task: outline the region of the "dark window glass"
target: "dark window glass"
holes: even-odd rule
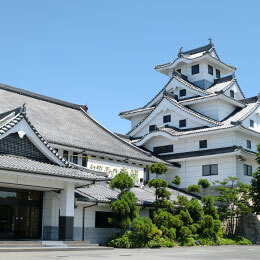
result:
[[[180,98],[181,97],[186,96],[186,89],[181,89],[179,93]]]
[[[167,145],[165,146],[161,146],[155,147],[153,148],[153,152],[156,154],[168,153],[173,152],[173,145]]]
[[[251,141],[249,140],[247,140],[247,148],[251,149],[252,147]]]
[[[63,154],[64,159],[68,160],[68,152],[69,151],[65,150],[64,149]]]
[[[165,115],[167,116],[163,116],[163,123],[171,122],[171,115]]]
[[[234,96],[234,91],[232,90],[230,90],[230,97],[233,98],[234,98],[235,94]]]
[[[208,73],[211,75],[213,75],[213,67],[210,65],[208,65]]]
[[[112,216],[112,212],[106,212],[96,211],[95,214],[95,227],[98,228],[112,228],[113,226],[108,222],[108,218],[111,218]]]
[[[218,166],[217,164],[214,164],[210,165],[203,165],[202,168],[202,174],[203,176],[218,175]]]
[[[192,75],[200,73],[199,72],[199,64],[192,66]]]
[[[78,153],[74,152],[73,151],[73,156],[72,161],[74,164],[78,164]]]
[[[207,140],[202,140],[200,141],[199,142],[199,146],[202,150],[202,148],[207,148]]]
[[[82,166],[87,167],[87,155],[85,154],[83,154],[82,161]]]
[[[216,77],[219,78],[220,78],[220,70],[216,69]]]
[[[182,120],[179,120],[179,127],[181,128],[186,127],[186,119]]]
[[[175,71],[177,71],[177,72],[181,74],[181,69],[179,69]]]
[[[155,131],[156,129],[156,125],[150,125],[149,128],[149,132]]]
[[[248,176],[252,176],[252,166],[244,164],[244,175]]]
[[[250,120],[250,127],[254,128],[254,120]]]

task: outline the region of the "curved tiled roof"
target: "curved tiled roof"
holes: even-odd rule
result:
[[[27,114],[31,122],[40,133],[42,137],[50,143],[63,145],[76,148],[84,149],[88,152],[94,152],[106,154],[109,156],[117,156],[125,159],[128,158],[139,161],[148,163],[161,161],[161,160],[131,144],[126,142],[105,128],[92,118],[86,111],[83,106],[78,105],[72,106],[62,102],[55,102],[50,98],[30,92],[30,96],[26,91],[21,91],[18,89],[4,85],[0,85],[0,113],[3,113],[8,110],[12,110],[26,103]]]

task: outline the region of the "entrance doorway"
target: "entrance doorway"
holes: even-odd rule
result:
[[[34,191],[8,190],[0,190],[0,239],[41,239],[41,231],[42,209],[42,192]]]

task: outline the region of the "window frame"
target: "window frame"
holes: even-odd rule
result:
[[[156,125],[155,124],[153,125],[149,125],[149,132],[155,131],[156,129]]]
[[[252,141],[251,140],[247,140],[247,147],[248,149],[252,149]]]
[[[95,211],[95,228],[113,228],[113,225],[108,222],[108,218],[111,217],[113,217],[113,213],[108,211]],[[106,223],[104,220],[106,219],[101,220],[102,218],[103,217],[97,215],[103,215],[101,214],[106,215],[107,215],[107,219]],[[104,215],[103,218],[106,218]]]
[[[187,120],[185,119],[181,119],[183,120],[179,120],[179,128],[183,128],[187,127]],[[182,123],[184,123],[185,121],[185,126],[183,125],[182,127]]]
[[[78,164],[78,153],[77,152],[73,152],[72,158],[72,162],[75,164]]]
[[[191,74],[193,75],[201,73],[200,72],[200,68],[199,64],[198,64],[191,66]]]
[[[204,149],[208,148],[208,145],[207,140],[200,140],[199,143],[199,147],[200,149]]]
[[[172,144],[168,145],[160,146],[153,147],[153,152],[154,154],[158,154],[173,153],[174,152],[174,148]]]
[[[179,92],[179,96],[182,97],[188,96],[187,95],[187,90],[185,89],[181,89]],[[184,94],[183,95],[183,93],[184,93]]]
[[[221,74],[219,69],[216,69],[216,78],[219,78],[217,79],[221,78]]]
[[[243,164],[244,171],[244,175],[246,176],[250,176],[251,177],[253,173],[253,171],[252,166],[247,164]],[[250,172],[249,170],[250,168]]]
[[[235,94],[234,90],[230,90],[230,96],[231,98],[235,98]]]
[[[82,165],[83,167],[87,167],[88,159],[88,158],[86,154],[83,154],[82,157]],[[85,162],[83,165],[83,160]]]
[[[253,128],[254,128],[254,122],[255,124],[254,120],[250,119],[250,127]]]
[[[67,160],[67,162],[69,158],[69,154],[68,150],[63,150],[63,158]]]
[[[202,165],[202,176],[213,176],[218,175],[218,164],[210,164],[206,165]],[[208,169],[208,174],[205,174],[205,169]],[[215,172],[217,173],[214,173]]]
[[[208,74],[213,75],[214,71],[214,70],[213,66],[212,66],[208,64]]]
[[[164,115],[163,118],[163,123],[166,123],[171,122],[171,115]]]

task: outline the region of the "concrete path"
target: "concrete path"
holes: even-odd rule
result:
[[[70,252],[66,251],[52,252],[23,252],[15,253],[7,252],[9,253],[1,252],[0,255],[0,260],[53,260],[57,259],[74,260],[85,260],[100,259],[105,260],[109,259],[114,260],[165,260],[169,259],[174,260],[260,260],[260,246],[223,246],[219,247],[186,247],[167,249],[126,249],[104,250],[99,251],[98,249],[93,251],[74,251]]]

